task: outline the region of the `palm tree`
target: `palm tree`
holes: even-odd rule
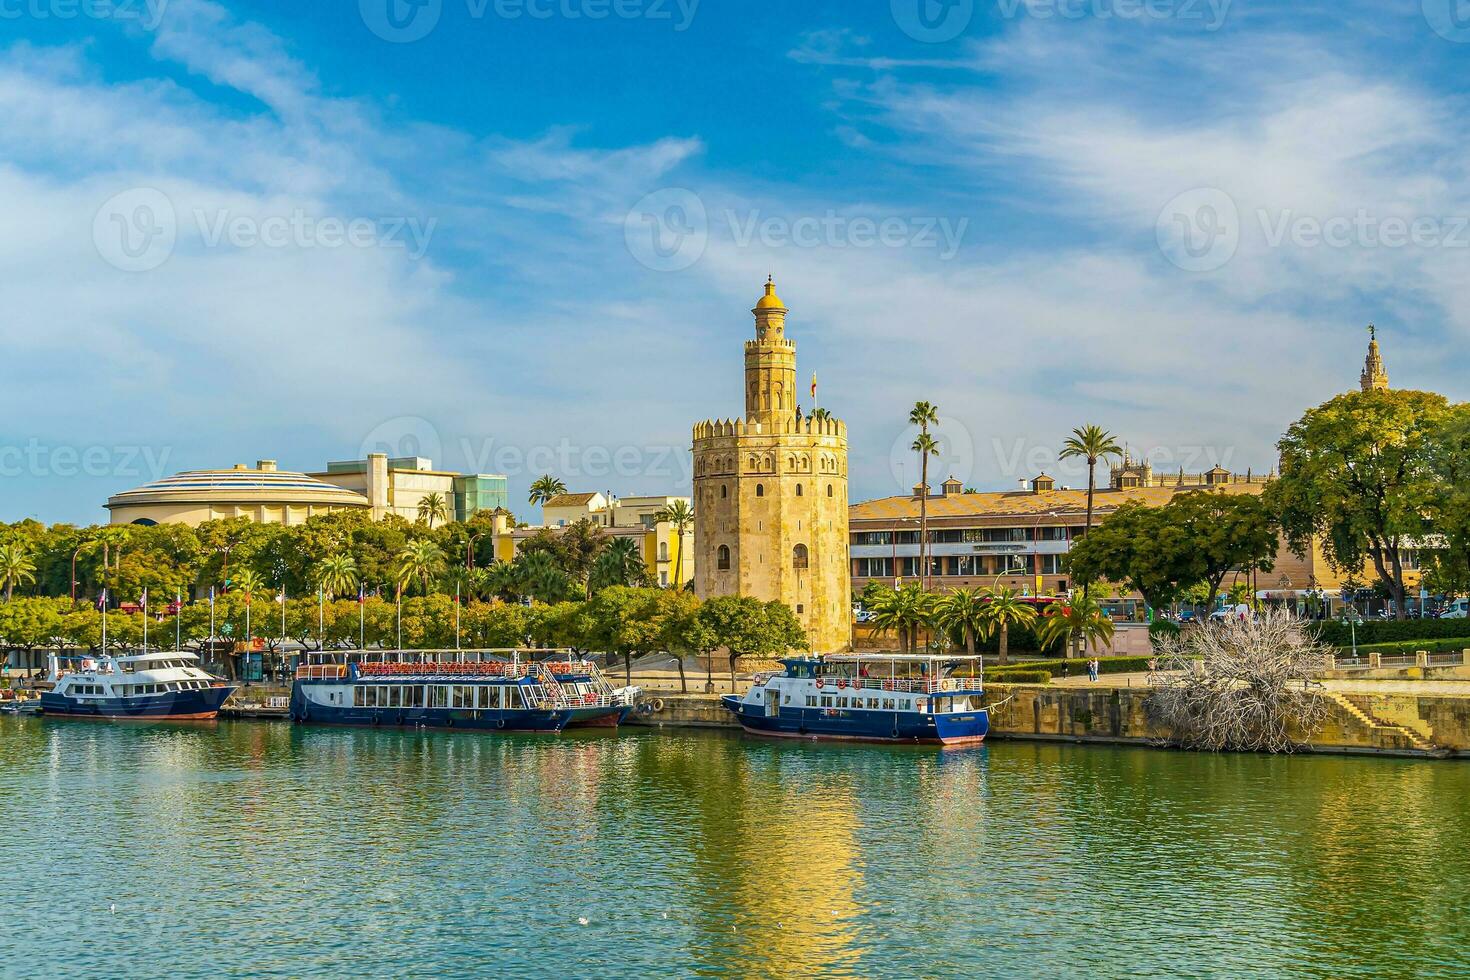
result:
[[[0,582],[4,583],[6,603],[10,601],[16,586],[24,586],[35,582],[36,567],[24,545],[18,541],[0,545]]]
[[[444,497],[436,492],[431,492],[420,499],[417,511],[419,520],[426,522],[429,528],[433,528],[435,520],[447,520],[447,510]]]
[[[1069,650],[1073,639],[1077,639],[1079,650],[1085,644],[1096,648],[1111,640],[1115,630],[1113,622],[1103,611],[1096,601],[1085,596],[1078,596],[1068,603],[1054,603],[1041,618],[1038,636],[1044,646],[1056,641],[1063,641],[1065,651]]]
[[[261,576],[251,568],[246,567],[238,572],[233,579],[234,590],[243,595],[246,607],[246,631],[245,642],[248,651],[252,637],[251,628],[251,606],[254,593],[265,589],[265,583]]]
[[[431,582],[444,565],[444,556],[442,550],[433,542],[426,539],[410,541],[398,554],[397,579],[396,583],[400,593],[410,584],[416,580],[422,583],[425,596],[429,593]]]
[[[1085,534],[1090,533],[1093,522],[1095,487],[1095,474],[1097,463],[1101,460],[1122,455],[1122,450],[1109,432],[1096,425],[1087,425],[1073,430],[1072,436],[1065,440],[1058,459],[1084,458],[1088,466],[1088,486],[1086,507]],[[1083,597],[1088,596],[1089,584],[1083,582]]]
[[[810,418],[814,421],[830,421],[834,418],[828,409],[819,407],[814,409],[811,413]]]
[[[883,590],[875,595],[870,605],[873,616],[871,622],[881,632],[893,631],[897,633],[903,653],[913,652],[919,627],[930,622],[933,608],[933,597],[922,589],[917,583],[912,583],[895,590]]]
[[[1095,474],[1097,463],[1101,460],[1122,455],[1122,450],[1110,433],[1095,424],[1073,429],[1073,435],[1065,440],[1059,459],[1084,458],[1088,466],[1088,487],[1086,511],[1086,530],[1090,531],[1093,520],[1095,485]]]
[[[689,502],[679,498],[660,511],[655,517],[655,522],[668,522],[675,533],[676,549],[673,582],[675,589],[681,589],[685,583],[682,577],[682,561],[684,550],[684,537],[693,526],[695,518],[694,511]]]
[[[919,550],[921,583],[927,589],[929,580],[929,570],[927,558],[927,507],[928,487],[927,472],[929,457],[938,454],[938,442],[929,436],[929,425],[939,425],[938,407],[927,401],[917,401],[909,414],[909,423],[919,427],[920,433],[911,446],[912,450],[920,454],[921,473],[920,520],[920,535]]]
[[[525,552],[517,557],[513,567],[515,583],[513,587],[516,593],[533,597],[547,603],[553,603],[565,599],[572,591],[572,580],[550,554],[544,551]]]
[[[937,600],[936,617],[943,628],[960,630],[968,654],[975,655],[977,641],[984,628],[983,610],[986,604],[986,592],[980,588],[969,589],[959,588]]]
[[[914,441],[910,448],[920,453],[921,465],[921,472],[919,553],[921,584],[927,589],[929,582],[929,561],[927,557],[928,546],[927,537],[927,469],[929,456],[939,454],[939,445],[932,435],[922,431]]]
[[[986,639],[998,632],[998,664],[1008,664],[1008,650],[1009,632],[1012,626],[1029,626],[1035,623],[1037,616],[1035,606],[1024,601],[1017,591],[1005,585],[983,590],[985,600],[980,612],[981,629],[979,634]]]
[[[608,543],[594,563],[589,579],[589,592],[595,592],[608,587],[621,585],[632,586],[640,584],[647,576],[646,566],[639,550],[639,542],[633,538],[617,537]]]
[[[546,503],[555,497],[567,493],[567,486],[563,481],[546,474],[537,479],[531,486],[528,501],[533,505]]]
[[[359,583],[359,575],[355,560],[351,555],[343,553],[326,556],[318,566],[318,579],[319,585],[329,599],[348,592]]]

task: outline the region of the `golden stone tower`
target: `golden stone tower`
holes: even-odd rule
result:
[[[1371,323],[1368,328],[1370,335],[1370,342],[1363,370],[1360,375],[1360,387],[1363,392],[1374,390],[1389,390],[1389,379],[1376,338],[1376,328]]]
[[[698,422],[693,429],[695,532],[695,583],[698,596],[740,595],[788,603],[806,629],[812,651],[833,652],[849,648],[851,637],[851,596],[848,538],[847,445],[845,424],[833,418],[798,417],[795,343],[784,335],[787,311],[770,281],[754,310],[757,336],[745,343],[745,412],[740,419]]]

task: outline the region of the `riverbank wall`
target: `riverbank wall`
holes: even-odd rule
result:
[[[1470,756],[1470,697],[1426,694],[1363,695],[1323,692],[1328,707],[1322,727],[1305,742],[1314,751],[1434,758]],[[987,686],[987,701],[991,708],[990,738],[1104,743],[1159,746],[1167,735],[1152,724],[1147,713],[1147,688],[1102,686],[1084,688],[994,684]],[[736,730],[740,728],[716,696],[700,694],[671,694],[649,698],[628,720],[629,725],[658,728],[711,728]]]

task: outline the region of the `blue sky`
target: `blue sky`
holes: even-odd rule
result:
[[[217,4],[198,0],[0,0],[0,337],[11,363],[0,392],[0,489],[6,519],[101,520],[106,495],[169,472],[269,458],[305,470],[373,448],[421,452],[448,469],[508,473],[515,503],[541,471],[588,490],[688,492],[690,424],[739,411],[741,346],[765,275],[776,274],[804,374],[819,373],[819,403],[849,421],[853,499],[892,494],[915,481],[903,416],[918,397],[939,403],[948,472],[984,488],[1007,488],[1043,467],[1071,485],[1084,479],[1054,459],[1072,425],[1102,423],[1163,469],[1270,468],[1277,436],[1303,409],[1355,384],[1371,320],[1379,326],[1394,384],[1465,397],[1470,294],[1470,196],[1465,173],[1470,6],[1459,0],[1295,4],[1216,0],[912,0],[757,5],[669,0],[372,0]]]

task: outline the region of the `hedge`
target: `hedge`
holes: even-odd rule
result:
[[[1370,620],[1356,626],[1356,636],[1359,647],[1383,643],[1455,638],[1470,640],[1470,618],[1464,619],[1414,619],[1402,621]],[[1321,622],[1319,635],[1323,643],[1338,647],[1348,647],[1352,644],[1353,630],[1348,623],[1333,620]]]
[[[1040,661],[1019,663],[995,669],[1003,671],[1018,669],[1044,671],[1053,677],[1064,676],[1064,666],[1067,676],[1079,676],[1087,673],[1086,660],[1073,659],[1069,660]],[[1123,673],[1147,671],[1149,662],[1152,658],[1147,656],[1098,657],[1099,673]]]
[[[1005,669],[1001,670],[987,669],[984,676],[987,681],[998,683],[1031,684],[1045,684],[1050,682],[1052,676],[1049,671],[1038,669]]]

